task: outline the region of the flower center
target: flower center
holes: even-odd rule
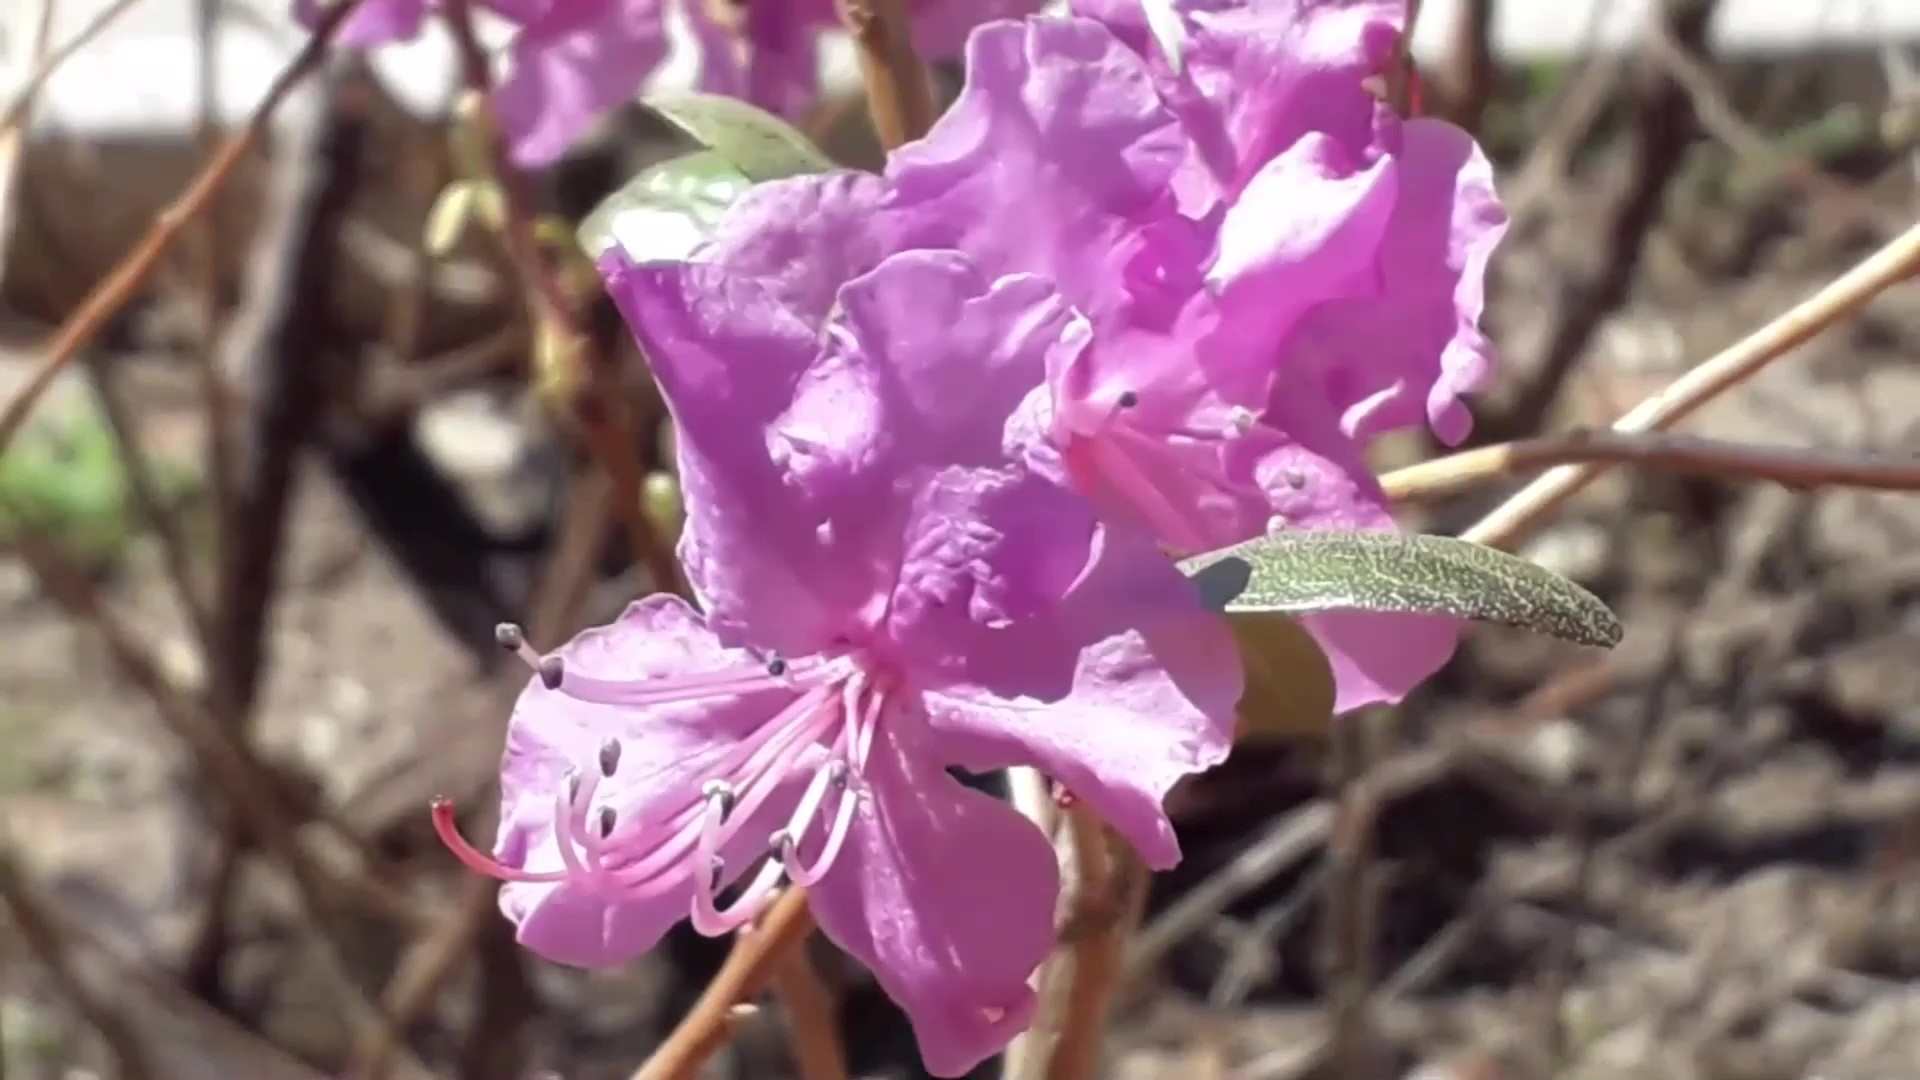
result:
[[[1170,546],[1185,551],[1201,551],[1213,546],[1202,503],[1219,497],[1236,498],[1246,494],[1228,478],[1220,464],[1219,443],[1245,435],[1258,420],[1251,411],[1236,407],[1221,430],[1211,430],[1185,425],[1163,429],[1143,416],[1141,393],[1130,389],[1117,393],[1105,407],[1085,399],[1064,403],[1054,432],[1068,475],[1084,494],[1108,493],[1128,505]]]
[[[864,654],[854,652],[789,661],[775,657],[763,663],[682,676],[642,679],[604,679],[568,670],[558,655],[541,656],[528,645],[518,627],[501,626],[499,640],[538,673],[546,687],[587,703],[626,707],[719,699],[772,690],[789,691],[789,703],[720,755],[699,787],[654,802],[644,820],[622,821],[612,804],[594,802],[603,781],[616,777],[623,754],[620,740],[610,738],[599,747],[590,768],[571,767],[555,796],[553,831],[561,867],[542,871],[510,867],[469,844],[458,832],[451,800],[435,799],[434,822],[442,841],[470,868],[503,881],[534,883],[580,882],[617,897],[642,901],[693,883],[691,918],[696,929],[707,935],[726,933],[754,919],[786,880],[806,888],[820,880],[841,852],[866,788],[862,778],[876,732],[898,683]],[[767,836],[761,868],[735,899],[722,908],[717,895],[728,874],[724,854],[761,809],[791,778],[811,770],[805,787],[787,822]],[[810,862],[800,851],[811,831],[822,837]]]

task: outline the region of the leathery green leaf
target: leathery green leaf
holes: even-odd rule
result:
[[[802,133],[775,115],[739,99],[718,94],[690,93],[649,97],[643,104],[714,152],[753,182],[757,182],[824,171],[834,167],[829,158]]]
[[[1337,609],[1441,615],[1511,625],[1583,645],[1612,647],[1622,639],[1622,625],[1602,601],[1574,582],[1523,559],[1486,546],[1448,537],[1382,532],[1303,531],[1266,536],[1186,560],[1181,567],[1189,574],[1225,575],[1214,565],[1232,559],[1246,564],[1247,584],[1225,607],[1225,612],[1272,612],[1297,614]]]

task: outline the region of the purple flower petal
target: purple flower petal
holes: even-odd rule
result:
[[[757,283],[706,265],[634,267],[615,255],[601,263],[609,290],[646,353],[676,423],[679,477],[689,513],[680,543],[681,558],[718,634],[792,655],[811,653],[844,631],[847,613],[858,611],[876,587],[870,560],[845,557],[771,455],[768,430],[791,403],[800,380],[819,352],[817,332]]]
[[[1074,8],[1098,19],[1112,20],[1113,29],[1153,64],[1163,96],[1178,115],[1197,151],[1189,166],[1207,172],[1219,192],[1230,200],[1262,164],[1312,131],[1327,134],[1357,152],[1374,141],[1376,128],[1392,116],[1362,85],[1362,79],[1383,69],[1397,40],[1404,15],[1404,0],[1166,0],[1182,29],[1178,63],[1166,57],[1146,32],[1145,17],[1107,0],[1076,0]]]
[[[959,1077],[1004,1046],[1029,1023],[1034,1001],[1027,979],[1051,949],[1058,873],[1052,847],[1033,825],[997,799],[961,786],[894,726],[877,740],[865,772],[873,796],[863,800],[834,870],[809,894],[821,928],[836,944],[867,965],[891,998],[909,1014],[926,1068],[937,1077]]]
[[[587,703],[546,687],[535,677],[521,694],[509,724],[501,774],[502,810],[495,857],[505,866],[553,872],[564,868],[555,821],[570,773],[597,774],[609,739],[619,743],[618,766],[611,776],[596,780],[595,806],[609,809],[621,825],[658,820],[692,799],[730,749],[797,696],[790,691],[772,690],[684,703],[625,708]],[[501,908],[518,926],[521,943],[551,960],[585,967],[625,962],[652,947],[669,926],[686,917],[693,889],[690,879],[644,899],[578,877],[559,883],[510,882],[502,887]],[[582,632],[556,652],[570,672],[605,679],[661,678],[760,663],[753,655],[722,648],[693,611],[675,597],[652,596],[631,605],[616,623]],[[790,786],[767,801],[727,851],[731,878],[744,871],[791,808],[798,793]]]
[[[1400,193],[1378,249],[1378,292],[1322,305],[1305,319],[1281,365],[1323,370],[1323,389],[1349,432],[1361,438],[1426,422],[1445,442],[1456,443],[1466,435],[1471,419],[1459,397],[1482,387],[1491,374],[1491,344],[1477,326],[1484,304],[1486,268],[1508,222],[1495,193],[1491,166],[1470,135],[1441,121],[1418,120],[1407,123],[1399,155]]]
[[[495,89],[494,105],[515,162],[524,167],[542,166],[559,157],[583,130],[608,109],[633,97],[649,74],[665,57],[667,44],[661,21],[660,0],[605,0],[590,20],[569,9],[522,28],[513,41],[509,74]]]
[[[968,40],[966,89],[925,138],[894,153],[888,167],[896,210],[920,212],[913,229],[899,229],[912,246],[959,248],[992,273],[1027,272],[1050,277],[1096,323],[1129,301],[1127,270],[1109,255],[1138,230],[1173,211],[1168,185],[1185,151],[1184,138],[1154,92],[1150,77],[1138,58],[1098,25],[1086,20],[1045,18],[983,26]]]
[[[413,39],[421,31],[428,8],[428,0],[365,0],[348,18],[333,40],[338,46],[360,48]],[[318,24],[324,10],[333,5],[322,0],[294,0],[293,9],[296,21],[310,29]]]
[[[913,248],[898,235],[898,217],[891,209],[891,191],[883,178],[862,172],[830,172],[756,184],[729,211],[698,258],[754,280],[782,303],[815,324],[824,323],[844,283],[875,268],[888,255]]]
[[[1067,693],[1053,700],[1010,697],[988,685],[957,684],[928,690],[924,698],[941,753],[967,768],[981,770],[1031,763],[1062,783],[1129,839],[1149,866],[1163,870],[1179,862],[1180,848],[1161,804],[1175,782],[1224,761],[1232,745],[1235,708],[1244,686],[1234,641],[1221,619],[1201,608],[1196,591],[1143,536],[1111,527],[1103,529],[1088,573],[1061,603],[1061,632],[1081,645]]]

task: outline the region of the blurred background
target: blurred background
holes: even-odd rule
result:
[[[123,315],[61,376],[0,463],[0,1066],[9,1080],[627,1077],[698,994],[727,948],[685,932],[631,967],[586,975],[537,962],[431,834],[428,799],[453,795],[484,837],[505,716],[525,673],[493,647],[494,623],[524,621],[548,644],[653,587],[627,556],[613,484],[584,450],[579,422],[540,399],[518,287],[484,227],[438,256],[421,244],[433,201],[458,172],[446,132],[457,73],[449,45],[434,35],[306,83]],[[1340,760],[1315,736],[1255,742],[1175,797],[1188,860],[1153,883],[1102,1074],[1120,1080],[1283,1080],[1330,1076],[1328,1002],[1364,997],[1380,1078],[1435,1080],[1793,1080],[1912,1077],[1920,1066],[1920,503],[1909,495],[1819,492],[1618,470],[1561,513],[1523,552],[1598,592],[1623,615],[1627,642],[1608,657],[1521,633],[1479,629],[1453,664],[1401,710],[1358,719],[1364,761]],[[1912,223],[1920,209],[1920,4],[1907,0],[1424,0],[1416,36],[1423,108],[1473,129],[1499,164],[1512,226],[1489,283],[1501,378],[1478,403],[1474,444],[1601,424],[1831,279]],[[20,392],[48,339],[255,106],[304,40],[278,0],[0,0],[0,401]],[[1905,284],[1688,422],[1690,432],[1744,441],[1913,454],[1920,431],[1920,286]],[[544,213],[574,219],[672,143],[640,110],[610,118],[574,155],[534,179]],[[865,974],[815,942],[823,993],[859,1077],[920,1076],[906,1029]],[[847,54],[824,55],[832,92],[803,126],[849,165],[879,160]],[[711,1075],[756,1080],[795,1077],[777,1009],[743,1019]],[[622,363],[644,469],[668,467],[662,412],[605,305],[591,319],[601,350]],[[1326,852],[1334,767],[1363,776],[1378,801],[1362,854],[1336,867]],[[1492,489],[1406,510],[1408,528],[1458,532],[1505,493]],[[1385,449],[1382,469],[1437,452],[1411,437]],[[1323,902],[1336,875],[1358,909]]]

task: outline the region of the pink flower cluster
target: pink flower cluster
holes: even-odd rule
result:
[[[501,903],[527,946],[558,961],[597,966],[639,956],[682,918],[709,935],[746,924],[784,882],[806,888],[823,932],[869,967],[912,1020],[929,1070],[954,1077],[1000,1049],[1032,1016],[1031,974],[1054,943],[1055,856],[1033,824],[948,773],[1034,765],[1117,829],[1158,869],[1181,857],[1162,802],[1174,783],[1225,759],[1243,685],[1233,637],[1172,560],[1281,529],[1391,529],[1387,505],[1361,454],[1378,433],[1419,424],[1457,440],[1469,425],[1460,397],[1489,377],[1489,345],[1478,330],[1485,265],[1505,226],[1486,158],[1461,130],[1393,115],[1363,85],[1388,61],[1401,30],[1397,0],[1079,0],[1072,15],[988,23],[970,36],[964,94],[927,137],[894,153],[884,175],[832,172],[757,186],[690,262],[638,265],[611,255],[601,267],[672,408],[687,515],[680,553],[703,610],[657,595],[545,656],[507,635],[536,670],[508,729],[501,828],[491,856],[463,845],[442,812],[443,832],[473,866],[507,880]],[[1335,665],[1340,709],[1398,699],[1448,658],[1457,628],[1445,619],[1329,609],[1307,620]]]
[[[666,23],[670,4],[683,9],[698,51],[700,88],[741,97],[782,115],[796,116],[811,104],[817,92],[816,37],[838,23],[833,0],[474,0],[474,4],[515,27],[507,73],[496,89],[494,105],[518,165],[542,165],[558,158],[594,119],[615,106],[632,100],[669,53]],[[986,21],[1029,13],[1040,6],[1040,0],[912,0],[915,44],[927,56],[957,56],[971,28]],[[345,45],[370,46],[417,37],[431,11],[445,0],[362,0],[336,39]],[[305,24],[314,26],[327,0],[294,0],[295,15]]]

